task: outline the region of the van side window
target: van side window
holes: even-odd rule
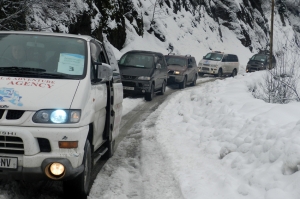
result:
[[[223,62],[228,62],[228,56],[226,55],[224,55],[222,61]]]
[[[164,57],[160,55],[158,55],[158,62],[157,63],[161,64],[162,69],[163,68],[166,68],[166,64],[164,60]]]

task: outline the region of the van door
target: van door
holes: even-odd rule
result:
[[[119,134],[119,132],[122,115],[123,90],[123,86],[121,82],[120,74],[118,64],[116,59],[113,53],[113,50],[110,48],[109,43],[105,38],[102,46],[106,53],[106,56],[110,65],[113,69],[113,93],[114,91],[113,98],[113,103],[114,119],[112,135],[112,140],[114,140]]]
[[[101,145],[103,141],[103,133],[105,125],[106,117],[107,92],[107,88],[106,83],[102,83],[98,81],[93,81],[97,79],[96,76],[96,66],[91,63],[91,82],[92,88],[91,92],[94,97],[93,96],[94,103],[93,103],[95,114],[94,113],[95,116],[93,124],[93,130],[94,134],[93,141],[94,149],[96,149],[101,146]],[[103,51],[103,49],[100,43],[95,40],[90,42],[91,48],[91,55],[96,58],[92,58],[100,62],[109,64],[106,56]],[[100,67],[102,66],[97,66]]]
[[[226,53],[223,57],[221,64],[222,69],[223,73],[224,74],[228,73],[228,56]]]

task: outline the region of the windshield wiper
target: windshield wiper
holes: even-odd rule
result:
[[[40,76],[45,77],[47,77],[59,79],[76,79],[78,78],[70,77],[69,75],[61,73],[40,73]]]
[[[182,66],[182,65],[175,63],[171,63],[173,64],[168,64],[168,66],[171,65],[177,65]]]
[[[21,67],[15,66],[12,66],[8,67],[0,67],[0,72],[3,73],[41,73],[46,71],[45,69],[35,68]]]

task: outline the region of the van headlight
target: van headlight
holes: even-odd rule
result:
[[[145,76],[142,76],[138,77],[138,80],[150,80],[152,78]]]
[[[174,71],[174,73],[172,74],[179,75],[180,75],[180,71]]]
[[[57,110],[40,110],[35,113],[32,119],[34,123],[52,123],[56,124],[71,123],[75,123],[79,122],[81,114],[81,110],[67,110],[59,109]]]

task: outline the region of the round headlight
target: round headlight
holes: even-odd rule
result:
[[[58,176],[63,174],[65,170],[64,166],[60,163],[52,163],[50,167],[50,171],[53,175]]]
[[[50,118],[51,122],[56,123],[65,123],[67,120],[67,115],[66,111],[62,110],[56,110],[52,112],[50,116]]]

